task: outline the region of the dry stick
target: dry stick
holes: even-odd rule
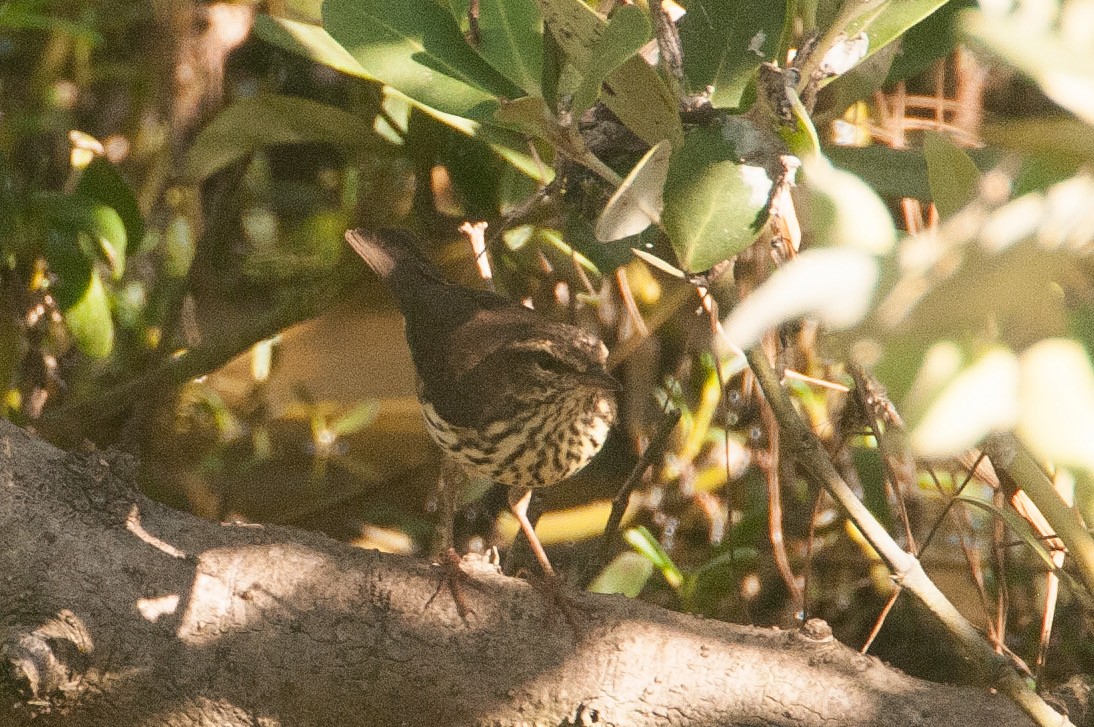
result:
[[[897,504],[904,529],[909,551],[915,555],[917,550],[903,492],[915,488],[917,478],[915,461],[908,448],[902,421],[889,402],[880,385],[864,368],[852,363],[850,370],[855,382],[855,395],[862,409],[868,417],[868,423],[877,443],[890,487]]]
[[[611,511],[605,529],[599,556],[589,561],[582,579],[582,585],[586,587],[600,568],[607,562],[613,540],[618,530],[627,507],[631,493],[638,484],[648,468],[663,455],[669,438],[681,417],[680,410],[673,410],[665,413],[657,430],[625,482],[613,499]]]
[[[1011,434],[999,434],[989,440],[990,451],[989,456],[997,470],[1003,470],[1010,479],[1022,489],[1054,529],[1056,537],[1064,543],[1071,558],[1079,570],[1080,577],[1089,592],[1076,594],[1087,605],[1091,604],[1091,597],[1094,593],[1094,538],[1086,529],[1077,512],[1067,504],[1056,490],[1051,480],[1033,456]]]
[[[896,583],[916,596],[955,638],[962,652],[992,685],[1008,696],[1038,724],[1044,727],[1074,727],[1070,720],[1053,710],[1021,677],[1006,658],[996,653],[992,647],[927,576],[918,560],[899,546],[842,479],[816,436],[801,419],[763,352],[756,347],[746,353],[747,359],[783,430],[783,439],[806,475],[824,487],[842,507],[877,553],[887,562]]]
[[[946,516],[958,501],[956,498],[970,482],[979,462],[979,458],[970,468],[964,480],[958,488],[954,496],[949,499],[942,512],[935,521],[923,542],[918,553],[923,554],[932,542]],[[866,654],[879,632],[903,590],[902,586],[897,585],[887,602],[880,612],[875,624],[860,650],[861,653]],[[945,491],[933,469],[928,468],[928,472],[936,487],[944,497]],[[983,459],[983,453],[979,457]]]

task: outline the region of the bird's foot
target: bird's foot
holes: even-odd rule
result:
[[[526,574],[526,579],[541,595],[547,604],[549,616],[558,614],[564,620],[576,636],[580,637],[585,632],[578,619],[580,607],[571,588],[560,576],[553,572],[545,575],[538,575]]]
[[[436,589],[425,604],[425,609],[429,608],[442,590],[447,589],[455,606],[458,615],[466,625],[469,614],[474,614],[474,610],[468,605],[464,596],[464,586],[473,583],[469,576],[461,567],[461,558],[454,548],[449,547],[444,552],[439,566],[442,571],[441,576]]]

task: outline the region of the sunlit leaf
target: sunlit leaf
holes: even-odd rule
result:
[[[671,159],[664,194],[663,224],[682,268],[689,272],[703,272],[751,245],[761,231],[764,223],[772,181],[762,167],[741,163],[736,141],[727,127],[698,128],[688,133],[684,146]]]
[[[258,37],[277,47],[347,74],[371,80],[375,80],[342,45],[337,42],[325,29],[318,25],[291,19],[263,14],[258,14],[255,19],[253,30]]]
[[[877,255],[889,253],[896,241],[896,231],[887,208],[870,187],[855,175],[835,168],[819,157],[805,164],[802,182],[793,192],[796,207],[806,236],[811,244],[848,246]]]
[[[338,418],[330,425],[330,429],[335,435],[342,436],[358,432],[366,428],[376,420],[380,408],[379,401],[369,400],[358,405]]]
[[[829,329],[837,330],[856,324],[869,311],[878,277],[878,264],[873,256],[861,250],[849,247],[835,247],[806,250],[782,266],[736,306],[726,319],[723,327],[727,338],[741,348],[747,349],[755,345],[766,331],[774,329],[780,324],[807,316],[818,320]]]
[[[624,539],[637,552],[646,558],[658,569],[672,588],[678,588],[684,583],[684,576],[658,541],[643,525],[636,528],[629,528],[624,533]]]
[[[203,128],[187,152],[183,170],[184,175],[191,180],[202,180],[227,165],[270,145],[309,142],[324,142],[346,148],[357,148],[380,144],[369,123],[361,116],[303,98],[270,94],[263,94],[239,100],[224,109]]]
[[[667,177],[672,148],[668,141],[662,141],[653,147],[641,158],[609,200],[596,223],[595,233],[598,240],[612,241],[640,233],[651,224],[659,223],[664,206],[663,193]]]
[[[786,0],[763,0],[759,2],[727,2],[723,0],[694,0],[687,3],[687,13],[679,22],[684,64],[684,72],[690,92],[699,93],[712,86],[711,101],[715,107],[735,108],[741,105],[742,96],[760,62],[775,60],[786,11]]]
[[[536,0],[479,0],[477,20],[478,38],[474,48],[494,68],[529,94],[540,95],[543,60],[542,20]],[[468,8],[471,4],[470,0],[450,0],[452,8],[465,35],[469,32]]]
[[[989,433],[1010,428],[1018,419],[1019,367],[1017,357],[1007,349],[999,347],[989,350],[965,366],[962,360],[956,374],[942,386],[916,383],[905,404],[910,432],[910,444],[917,455],[926,459],[940,459],[955,456],[975,446]],[[933,361],[936,355],[933,351],[924,362],[924,369],[935,366]]]
[[[62,313],[66,325],[78,348],[90,358],[105,358],[113,350],[114,328],[108,299],[100,277],[94,269],[87,252],[79,242],[80,232],[58,228],[47,229],[44,250],[47,263],[53,276],[50,291]]]
[[[1062,107],[1068,109],[1089,123],[1094,123],[1094,50],[1088,42],[1069,43],[1061,32],[1032,24],[1021,15],[1016,13],[1008,16],[990,15],[980,10],[969,10],[960,15],[960,25],[967,38],[1036,81],[1045,94]]]
[[[649,19],[644,11],[636,5],[623,5],[612,14],[605,28],[594,41],[589,54],[588,65],[581,69],[582,81],[573,95],[572,112],[576,118],[595,103],[600,94],[600,86],[618,67],[635,54],[650,37],[651,29]]]
[[[869,40],[869,47],[865,57],[872,55],[899,38],[907,31],[946,4],[947,0],[887,0],[881,3],[862,3],[864,10],[855,17],[843,31],[849,38],[864,32]]]
[[[602,96],[603,103],[634,133],[651,146],[664,139],[670,139],[675,146],[682,140],[682,127],[677,108],[677,101],[657,72],[639,57],[632,57],[610,74],[606,82],[607,91]],[[580,0],[538,0],[547,27],[563,52],[567,61],[576,69],[587,69],[597,40],[607,27],[607,21]]]
[[[654,565],[649,559],[636,552],[623,552],[616,556],[594,579],[587,588],[588,592],[610,594],[617,593],[633,598],[639,595],[654,572]]]
[[[367,73],[413,98],[438,110],[470,118],[485,118],[491,113],[498,97],[515,98],[522,94],[519,88],[495,70],[469,47],[450,13],[434,0],[326,0],[323,5],[323,25],[332,37],[346,49]]]
[[[1024,442],[1039,456],[1060,465],[1080,467],[1090,472],[1094,470],[1094,376],[1086,350],[1075,341],[1055,338],[1039,342],[1021,354],[1021,410],[1018,431]]]

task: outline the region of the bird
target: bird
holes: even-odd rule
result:
[[[508,503],[546,576],[556,575],[527,515],[532,490],[561,482],[584,468],[603,446],[616,419],[618,383],[606,370],[607,348],[597,336],[577,326],[551,320],[494,292],[452,283],[423,254],[413,234],[404,230],[359,228],[346,231],[345,240],[392,292],[405,321],[406,338],[418,379],[417,391],[428,433],[446,456],[468,477],[485,479],[508,486]]]

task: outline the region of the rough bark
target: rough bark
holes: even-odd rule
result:
[[[622,597],[566,593],[574,628],[528,583],[500,575],[485,563],[464,562],[470,576],[463,592],[473,613],[461,620],[445,590],[435,597],[440,570],[422,562],[354,548],[291,528],[209,523],[149,501],[134,491],[125,461],[94,451],[66,455],[0,419],[0,724],[21,725],[385,725],[797,725],[1027,725],[1028,719],[1006,699],[983,690],[920,682],[835,642],[822,621],[795,632],[744,627],[678,614]]]

